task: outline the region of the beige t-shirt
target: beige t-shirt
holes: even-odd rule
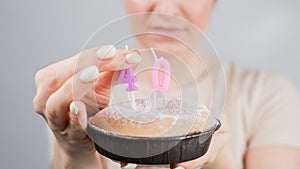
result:
[[[222,62],[224,72],[219,68],[216,69],[212,68],[211,74],[217,73],[210,78],[214,77],[215,87],[211,87],[211,83],[206,76],[199,80],[199,89],[202,96],[202,100],[206,105],[210,104],[212,100],[220,103],[211,103],[218,105],[217,111],[222,109],[224,102],[224,110],[220,117],[222,126],[219,132],[226,132],[227,137],[225,141],[222,145],[218,154],[222,155],[222,157],[217,157],[212,166],[217,166],[224,163],[228,165],[227,169],[242,169],[244,156],[247,151],[252,148],[275,145],[293,146],[300,148],[300,106],[300,98],[297,89],[288,81],[280,76],[265,72],[260,72],[253,70],[249,70],[241,68],[229,63]],[[213,90],[222,90],[223,86],[222,73],[225,73],[225,99],[220,101],[212,99]],[[214,97],[222,97],[222,91]],[[227,168],[223,164],[221,168]],[[210,98],[206,100],[203,98]]]
[[[219,117],[223,127],[217,132],[222,132],[226,133],[226,137],[221,146],[218,152],[217,158],[213,162],[212,168],[216,168],[220,165],[225,169],[240,169],[244,168],[243,160],[246,152],[251,148],[275,145],[292,146],[300,148],[300,122],[300,109],[297,108],[300,106],[300,98],[297,89],[288,81],[280,76],[265,72],[260,72],[253,70],[249,70],[241,68],[229,63],[223,62],[224,72],[219,68],[212,70],[215,74],[214,78],[215,87],[211,87],[211,83],[206,75],[198,80],[200,93],[202,97],[202,103],[210,105],[214,90],[221,90],[221,92],[215,96],[222,98],[221,94],[225,92],[221,88],[226,88],[225,93],[225,99],[216,100],[219,107],[215,111],[224,110]],[[119,164],[107,159],[107,162],[110,163],[109,169],[119,168]],[[217,78],[221,78],[225,72],[225,83]]]
[[[222,147],[219,152],[222,156],[217,157],[213,166],[220,166],[217,164],[225,164],[222,168],[228,169],[233,168],[240,169],[244,168],[243,160],[246,152],[251,148],[267,146],[291,146],[300,148],[300,133],[299,131],[300,125],[299,121],[300,117],[300,109],[297,107],[300,106],[300,99],[298,91],[290,82],[280,76],[265,72],[260,72],[253,70],[249,70],[238,67],[232,64],[223,63],[225,72],[226,82],[226,95],[224,111],[220,117],[225,131],[228,133],[227,141]],[[226,164],[232,164],[230,167],[226,167]]]

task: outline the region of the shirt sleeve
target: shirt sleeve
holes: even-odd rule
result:
[[[252,128],[251,133],[248,144],[250,148],[262,146],[275,146],[279,145],[286,146],[291,146],[295,147],[300,148],[300,108],[299,110],[300,103],[300,99],[298,91],[289,81],[285,79],[280,76],[276,75],[265,74],[261,79],[262,79],[259,85],[259,94],[257,99],[257,106],[254,110],[254,116],[251,120]]]

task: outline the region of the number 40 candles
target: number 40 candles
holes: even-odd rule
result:
[[[170,84],[170,65],[168,61],[162,57],[158,59],[156,54],[153,48],[151,48],[151,51],[155,60],[155,61],[152,73],[152,84],[155,91],[154,94],[154,99],[153,101],[154,109],[156,109],[156,91],[162,92],[166,92],[167,91]],[[128,85],[126,91],[131,93],[132,107],[136,110],[135,100],[134,91],[136,91],[139,89],[135,86],[135,82],[137,81],[136,75],[135,77],[133,71],[132,67],[127,69],[121,70],[119,78],[119,83],[122,84],[127,83]],[[164,73],[163,74],[161,82],[160,81],[160,72]],[[126,46],[126,50],[128,50],[128,46]]]

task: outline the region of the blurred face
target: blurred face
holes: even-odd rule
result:
[[[137,39],[139,44],[143,47],[158,47],[167,49],[172,51],[178,53],[182,48],[178,41],[168,37],[174,37],[182,39],[185,41],[190,41],[187,43],[192,43],[196,44],[200,42],[199,30],[201,32],[205,32],[208,26],[211,14],[213,10],[215,4],[215,0],[124,0],[125,5],[127,9],[128,15],[135,14],[148,13],[131,21],[132,28],[134,33],[143,32],[153,32],[157,35],[150,35],[139,37]],[[195,32],[195,28],[199,29],[196,34]],[[166,36],[157,36],[160,35],[168,35]]]

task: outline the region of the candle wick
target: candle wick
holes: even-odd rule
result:
[[[156,91],[154,91],[153,96],[154,97],[153,100],[153,111],[155,111],[156,113],[157,107],[157,96]]]
[[[156,54],[153,48],[150,48],[150,49],[155,60],[156,61],[158,59]]]
[[[135,100],[135,96],[134,91],[132,91],[128,93],[128,100],[130,101],[131,99],[133,109],[136,111],[137,111]],[[128,45],[125,45],[125,50],[129,50],[129,49]]]
[[[157,107],[157,98],[156,91],[154,91],[153,100],[153,111],[157,112],[156,111]],[[157,56],[153,48],[150,48],[150,49],[155,60],[156,62],[158,60]]]
[[[133,109],[137,111],[135,100],[135,95],[133,91],[131,93],[132,105]]]

